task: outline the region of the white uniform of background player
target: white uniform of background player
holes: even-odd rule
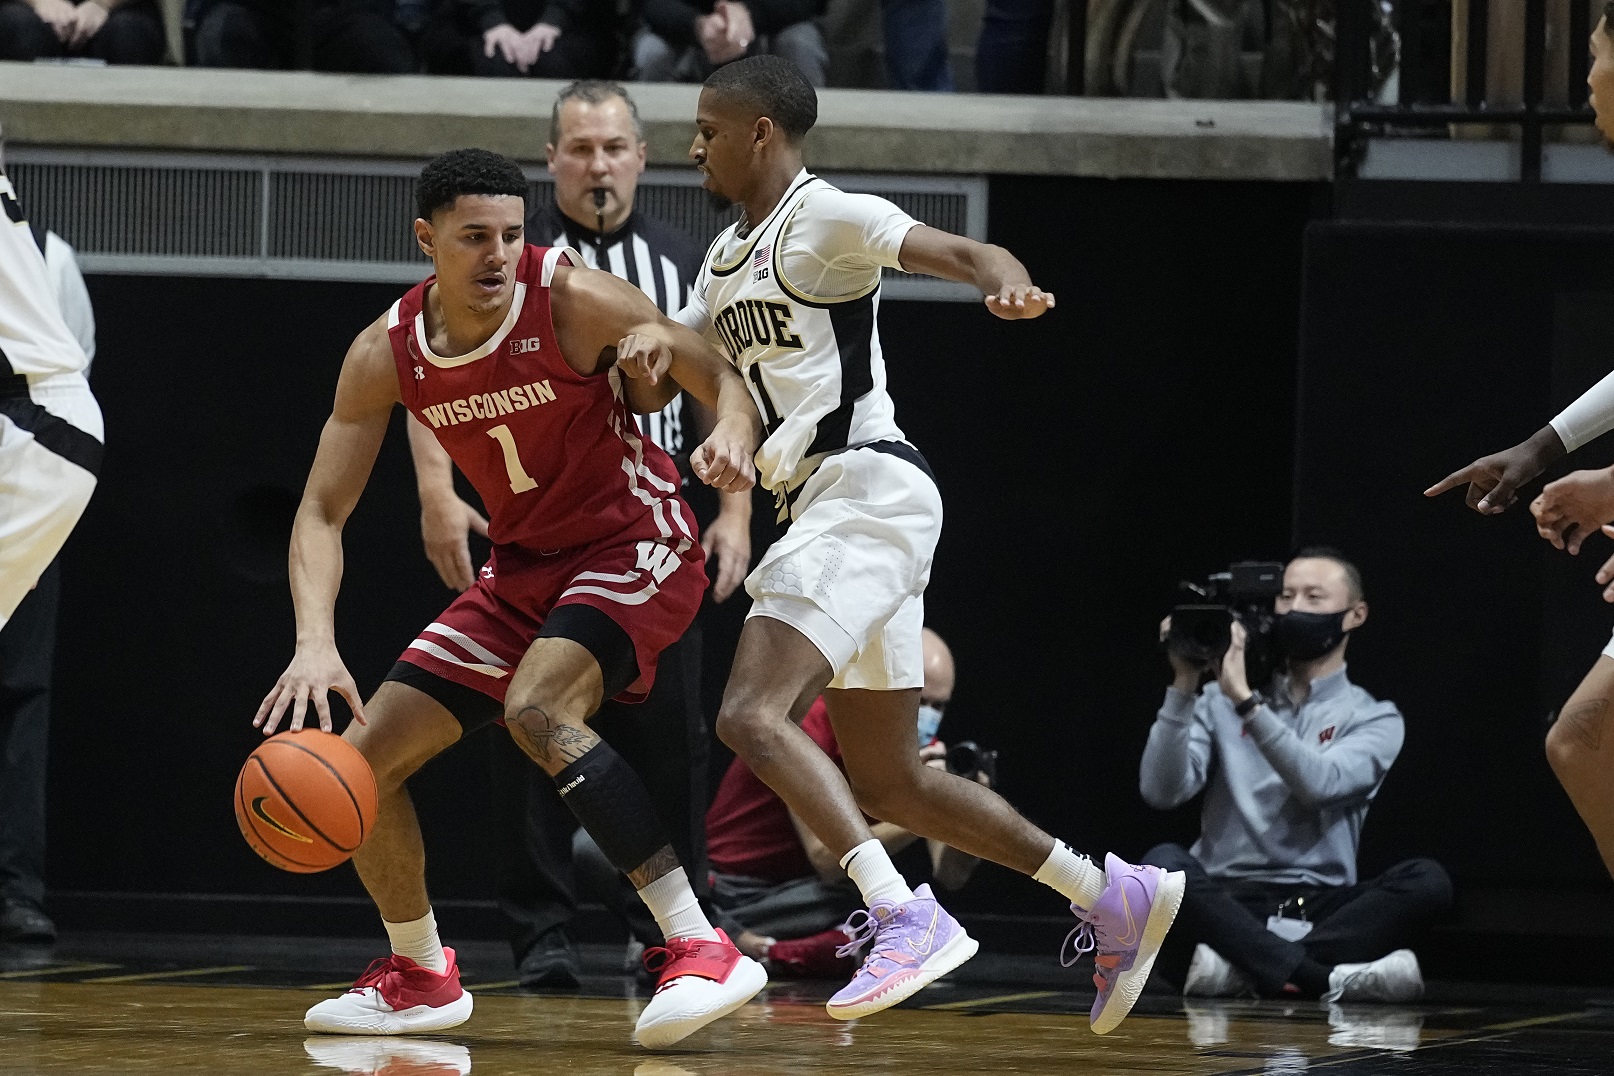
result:
[[[51,274],[8,178],[0,175],[0,346],[0,627],[4,624],[63,545],[94,491],[104,435],[101,413],[84,375],[90,359],[64,320]]]
[[[884,198],[843,192],[803,170],[769,216],[741,239],[734,224],[716,239],[696,280],[694,299],[677,317],[726,353],[747,379],[768,433],[757,457],[759,480],[779,498],[781,517],[791,520],[785,535],[768,549],[745,583],[754,601],[750,616],[771,616],[792,625],[816,645],[835,672],[832,688],[891,690],[922,687],[922,600],[942,522],[942,503],[927,466],[896,424],[876,325],[882,267],[898,268],[903,239],[918,222]]]

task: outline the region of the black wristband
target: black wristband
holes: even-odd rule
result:
[[[1263,701],[1259,693],[1253,692],[1248,698],[1232,707],[1235,713],[1241,719],[1247,718]]]

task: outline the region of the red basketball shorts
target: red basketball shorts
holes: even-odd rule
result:
[[[645,539],[564,549],[547,554],[513,545],[496,546],[474,585],[458,597],[402,654],[399,659],[502,702],[515,670],[554,609],[571,603],[593,606],[616,623],[633,643],[640,677],[615,698],[632,704],[643,700],[653,685],[659,653],[685,633],[699,608],[707,584],[700,545],[685,539]]]

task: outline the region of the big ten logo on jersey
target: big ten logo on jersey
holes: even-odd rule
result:
[[[509,354],[514,355],[526,354],[539,351],[541,347],[541,339],[537,337],[510,340],[509,345]]]
[[[434,429],[479,419],[489,419],[553,402],[557,398],[547,379],[540,382],[517,386],[496,392],[484,393],[421,408],[423,413]]]
[[[673,548],[659,541],[647,540],[637,543],[637,570],[649,572],[657,584],[663,581],[681,564],[681,559]]]
[[[714,318],[714,324],[734,360],[738,362],[746,351],[754,346],[793,349],[803,349],[801,337],[792,330],[794,312],[789,303],[775,300],[741,299],[721,310]]]

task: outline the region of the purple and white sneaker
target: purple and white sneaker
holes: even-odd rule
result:
[[[830,1016],[844,1021],[871,1015],[897,1004],[975,956],[979,945],[934,898],[928,885],[920,885],[913,900],[899,903],[877,900],[869,910],[855,911],[843,927],[850,940],[836,952],[838,956],[850,956],[867,943],[871,943],[862,965],[849,984],[833,996],[825,1005]]]
[[[1105,863],[1107,886],[1097,904],[1087,912],[1072,903],[1071,910],[1082,923],[1067,936],[1064,946],[1073,952],[1067,960],[1062,949],[1061,964],[1069,968],[1086,952],[1095,952],[1094,983],[1098,993],[1089,1018],[1094,1034],[1107,1034],[1123,1021],[1137,1001],[1164,940],[1180,909],[1187,883],[1184,872],[1168,872],[1155,866],[1134,866],[1109,853]]]

